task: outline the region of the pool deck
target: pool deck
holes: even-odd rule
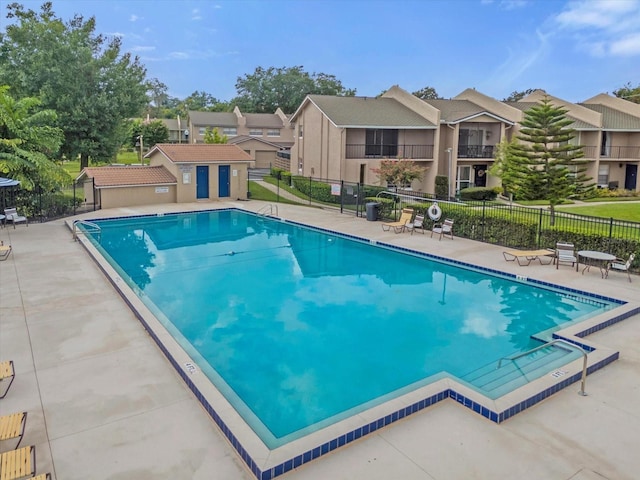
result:
[[[255,479],[105,276],[73,236],[63,220],[0,228],[0,239],[14,248],[8,259],[0,263],[0,360],[14,360],[17,377],[5,399],[0,399],[0,415],[26,410],[29,414],[22,446],[36,445],[37,473],[51,472],[53,479],[247,479]],[[640,314],[587,337],[620,352],[620,359],[587,377],[585,397],[578,395],[577,383],[498,425],[448,399],[277,478],[290,480],[359,479],[539,479],[554,480],[637,479],[640,471],[639,439],[640,423]],[[603,280],[597,268],[582,275],[569,266],[540,265],[537,261],[525,266],[503,260],[503,248],[463,239],[430,238],[430,234],[382,232],[380,223],[321,209],[278,204],[279,217],[397,245],[636,303],[640,302],[640,278],[615,272]],[[255,212],[264,205],[263,201],[202,203],[105,210],[79,216],[89,218],[236,207]],[[0,442],[0,452],[12,448]]]

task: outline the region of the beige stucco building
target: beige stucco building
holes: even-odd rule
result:
[[[148,159],[149,165],[137,166],[113,166],[85,168],[75,182],[83,184],[86,204],[94,204],[96,208],[112,208],[126,206],[158,204],[163,203],[181,203],[222,199],[247,199],[248,169],[255,163],[250,155],[236,145],[182,144],[157,144],[143,158]]]
[[[290,167],[292,173],[318,178],[368,184],[381,184],[374,171],[385,157],[411,159],[427,169],[422,178],[413,181],[410,189],[434,194],[436,174],[449,177],[451,194],[471,186],[500,186],[500,179],[487,173],[495,161],[496,147],[502,140],[511,140],[517,133],[526,110],[547,96],[554,105],[564,107],[577,134],[574,143],[582,145],[587,163],[587,174],[601,187],[623,188],[638,191],[637,173],[640,162],[640,105],[604,94],[598,95],[578,104],[565,101],[539,90],[516,102],[499,101],[472,89],[467,89],[451,99],[421,100],[395,85],[378,98],[308,95],[290,119],[295,135]]]
[[[217,128],[220,134],[227,136],[228,144],[237,144],[255,159],[256,168],[267,168],[277,163],[279,151],[288,153],[294,142],[292,129],[288,117],[278,108],[274,114],[243,113],[236,106],[232,112],[210,112],[190,111],[188,121],[188,143],[203,143],[206,130]]]

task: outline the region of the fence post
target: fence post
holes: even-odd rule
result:
[[[485,235],[486,214],[486,212],[485,214],[486,204],[486,200],[483,200],[482,217],[482,222],[481,241],[483,241],[484,243]]]
[[[341,185],[340,192],[340,213],[343,213],[344,197],[344,180],[341,180],[340,187]]]
[[[537,247],[540,248],[542,225],[543,210],[541,207],[539,210],[539,220],[537,236]]]
[[[312,178],[310,175],[309,180],[309,205],[313,204],[312,203]]]
[[[612,234],[614,218],[612,217],[610,217],[610,224],[609,233],[608,244],[609,250],[611,249],[612,239]]]

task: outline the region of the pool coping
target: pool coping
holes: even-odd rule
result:
[[[79,234],[78,239],[143,325],[186,384],[214,421],[256,478],[268,480],[307,463],[443,400],[449,398],[496,423],[500,423],[581,379],[582,373],[582,358],[563,366],[559,375],[548,374],[499,398],[492,400],[451,378],[441,379],[350,417],[272,450],[265,445],[203,373],[195,365],[193,361],[116,271],[85,236]],[[587,373],[592,373],[618,358],[619,352],[583,339],[588,335],[640,312],[640,306],[591,293],[562,287],[557,285],[449,259],[421,252],[276,217],[269,216],[273,219],[379,245],[396,250],[497,274],[521,281],[550,286],[565,291],[571,291],[594,298],[602,298],[620,303],[619,307],[554,333],[553,337],[566,340],[589,351]],[[237,208],[214,208],[213,210],[236,210],[256,215],[254,212]],[[110,218],[124,218],[158,216],[154,215],[130,215]],[[174,213],[195,213],[194,210]],[[67,226],[73,230],[73,225],[67,221]]]

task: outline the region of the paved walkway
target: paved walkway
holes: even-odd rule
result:
[[[250,480],[252,476],[106,278],[61,221],[0,229],[0,239],[15,248],[8,260],[0,263],[0,359],[14,359],[18,375],[7,397],[0,401],[0,415],[25,410],[29,413],[23,445],[36,445],[38,472],[51,472],[54,479],[157,479]],[[635,316],[588,338],[620,351],[620,360],[587,377],[586,397],[579,396],[576,384],[498,426],[449,399],[279,478],[295,480],[364,479],[452,480],[457,479],[633,480],[638,478],[640,414],[640,316]],[[625,275],[612,274],[605,281],[596,270],[582,275],[571,268],[535,265],[524,267],[503,260],[502,248],[461,239],[439,241],[427,235],[383,233],[379,223],[320,209],[279,204],[279,213],[282,217],[424,251],[636,302],[640,299],[640,278],[636,275],[630,285]],[[265,205],[260,201],[186,204],[107,210],[84,215],[91,217],[205,209],[231,205],[256,212]]]

